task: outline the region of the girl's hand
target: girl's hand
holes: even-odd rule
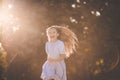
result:
[[[50,62],[59,62],[65,59],[66,57],[66,55],[65,54],[61,54],[59,58],[53,59],[54,58],[47,57],[47,60]]]
[[[55,62],[56,61],[52,58],[48,57],[47,60],[47,61],[51,62]]]

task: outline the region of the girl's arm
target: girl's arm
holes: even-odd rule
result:
[[[66,57],[66,55],[64,54],[60,54],[60,57],[55,59],[48,57],[47,58],[48,61],[51,62],[59,62],[65,59]]]

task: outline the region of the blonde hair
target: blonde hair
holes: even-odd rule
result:
[[[46,32],[47,31],[50,29],[54,28],[55,29],[56,29],[59,35],[58,39],[63,41],[65,45],[66,53],[67,58],[68,57],[74,52],[72,51],[76,51],[76,48],[78,44],[78,39],[75,33],[67,27],[65,26],[60,26],[54,25],[52,26],[48,28],[47,28]]]

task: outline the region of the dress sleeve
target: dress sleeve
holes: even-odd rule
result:
[[[59,50],[60,54],[65,54],[65,46],[63,42],[61,42],[59,46]]]

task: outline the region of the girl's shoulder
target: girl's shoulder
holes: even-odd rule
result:
[[[61,40],[56,40],[58,41],[54,44],[56,45],[56,44],[60,45],[64,45],[64,42]],[[47,40],[46,45],[50,45],[52,43],[48,41]]]
[[[64,45],[63,44],[65,43],[61,40],[58,40],[58,44]]]

